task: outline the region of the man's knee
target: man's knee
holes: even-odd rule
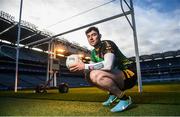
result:
[[[103,82],[104,78],[104,74],[100,72],[96,71],[97,72],[92,72],[92,76],[91,79],[94,83],[98,84],[102,84],[100,83]]]
[[[99,71],[98,70],[94,70],[90,72],[90,78],[93,83],[97,83],[97,81],[99,78],[100,76],[101,78]]]
[[[104,80],[104,74],[100,73],[99,73],[96,78],[97,82],[96,80],[97,84],[101,84]]]

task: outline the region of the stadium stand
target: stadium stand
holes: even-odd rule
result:
[[[42,84],[45,83],[46,79],[47,59],[47,53],[39,52],[33,50],[22,48],[24,49],[20,50],[19,70],[19,80],[18,87],[19,89],[26,88],[32,88],[38,85],[38,84]],[[14,85],[14,82],[15,74],[15,56],[16,50],[13,48],[7,47],[5,47],[1,49],[0,54],[0,72],[1,76],[0,77],[0,81],[1,89],[12,89]],[[65,66],[65,61],[62,61],[60,66],[61,70],[60,74],[58,74],[59,77],[57,82],[60,84],[61,82],[65,82],[69,84],[70,87],[84,86],[88,86],[87,82],[83,79],[83,75],[79,73],[70,73],[68,69]],[[12,45],[4,43],[0,43],[0,45],[6,45],[14,47]],[[70,78],[70,76],[73,76],[73,78]]]
[[[140,57],[141,63],[140,61],[141,68],[142,78],[144,82],[161,81],[167,81],[180,80],[180,61],[179,50],[177,51],[170,51],[162,53],[157,53],[150,55],[144,55],[140,56]],[[129,59],[134,60],[135,60],[135,57],[132,57]],[[136,64],[134,63],[133,63],[134,65]]]
[[[6,14],[2,11],[0,11],[0,90],[14,89],[15,72],[16,46],[15,44],[17,36],[17,22],[14,21],[14,17],[6,13]],[[162,53],[155,53],[151,55],[140,55],[140,61],[142,77],[143,82],[151,82],[174,81],[180,81],[180,50],[175,51],[170,51]],[[48,56],[46,52],[48,48],[47,44],[39,46],[40,49],[45,50],[41,52],[39,51],[32,50],[32,47],[26,48],[21,48],[19,58],[19,71],[18,88],[20,89],[29,88],[33,88],[39,84],[45,83],[46,79],[47,61],[47,56]],[[60,61],[60,70],[58,74],[57,73],[58,84],[64,82],[68,83],[70,87],[90,86],[84,79],[83,73],[70,73],[68,69],[66,68],[65,63],[65,58],[59,57]],[[21,44],[26,44],[30,42],[50,36],[49,33],[37,30],[36,26],[30,23],[23,21],[22,26]],[[83,51],[86,53],[90,53],[90,51],[77,45],[73,44],[69,42],[62,38],[59,42],[64,44],[73,49],[71,50],[76,52],[78,50]],[[130,57],[129,59],[134,62],[132,63],[135,67],[135,57]]]
[[[175,54],[169,54],[169,52],[162,53],[158,53],[158,57],[153,55],[157,55],[157,54],[147,55],[143,56],[145,55],[140,56],[141,60],[140,65],[141,63],[141,68],[142,78],[144,82],[165,81],[174,81],[180,80],[180,63],[179,50],[175,52],[173,53]],[[21,53],[20,61],[19,66],[19,74],[20,72],[18,88],[32,88],[39,84],[44,83],[46,80],[46,73],[47,55],[44,53],[28,49],[24,49]],[[10,89],[14,86],[15,66],[15,60],[11,58],[16,58],[15,57],[15,53],[14,55],[15,50],[11,48],[7,48],[2,51],[7,54],[8,52],[11,57],[4,55],[0,52],[0,89]],[[89,84],[83,79],[83,75],[79,73],[70,73],[68,69],[65,66],[64,62],[62,62],[60,67],[61,71],[59,75],[58,73],[58,83],[65,82],[67,82],[71,87],[84,86],[89,86]],[[134,60],[134,57],[131,57],[130,60]],[[170,56],[165,55],[168,53]]]

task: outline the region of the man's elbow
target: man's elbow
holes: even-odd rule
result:
[[[106,65],[103,69],[103,70],[107,70],[108,71],[112,70],[112,65]]]

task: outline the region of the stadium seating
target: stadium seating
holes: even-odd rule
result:
[[[140,55],[140,64],[143,82],[169,81],[180,81],[180,50],[176,51],[169,51],[162,53],[155,53],[151,55]],[[12,19],[8,19],[0,16],[0,32],[6,31],[0,35],[0,39],[5,39],[0,41],[0,89],[12,89],[14,86],[15,73],[15,69],[16,51],[15,46],[17,35],[17,27],[16,22],[12,21]],[[27,48],[21,48],[19,52],[19,79],[18,88],[34,88],[37,84],[44,83],[46,80],[47,58],[47,53],[35,51],[31,49]],[[67,82],[71,87],[86,86],[90,85],[83,79],[84,77],[83,73],[71,73],[65,66],[65,58],[58,58],[62,60],[60,60],[60,70],[58,74],[58,83]],[[38,30],[36,26],[28,22],[23,21],[21,31],[21,44],[27,44],[31,42],[39,40],[46,37],[51,36],[48,34],[43,34],[43,31]],[[68,49],[76,53],[79,49],[87,53],[91,52],[87,49],[83,48],[62,39],[61,39],[56,42],[62,43],[71,48]],[[48,47],[47,45],[41,45],[40,48],[46,51]],[[14,26],[11,30],[5,31],[7,28]],[[135,57],[131,57],[130,60],[135,61]],[[8,41],[9,43],[5,43],[2,41]],[[133,62],[133,66],[135,67],[135,62]]]
[[[19,65],[19,81],[18,88],[32,88],[39,84],[44,83],[45,83],[46,79],[47,56],[47,55],[48,54],[24,48],[20,50]],[[146,61],[144,56],[142,61],[140,63],[141,67],[142,79],[144,82],[165,81],[171,81],[176,80],[177,82],[180,78],[180,57],[167,58],[157,59],[153,59]],[[0,89],[12,89],[14,85],[14,81],[15,75],[14,77],[15,69],[15,62],[16,50],[13,48],[7,47],[3,47],[5,48],[1,48],[0,57],[0,85]],[[89,86],[89,84],[82,78],[84,77],[82,73],[70,73],[68,69],[65,67],[65,61],[63,60],[64,62],[61,62],[60,70],[60,77],[58,74],[58,84],[62,82],[66,82],[67,83],[72,87],[85,86]],[[5,44],[6,45],[14,47],[13,46],[13,45]],[[0,45],[1,45],[5,43],[0,43]],[[151,56],[147,56],[149,57],[148,60]]]

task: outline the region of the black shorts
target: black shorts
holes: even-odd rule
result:
[[[129,68],[127,69],[122,71],[125,77],[124,82],[124,87],[120,90],[124,90],[123,91],[127,89],[129,89],[136,85],[137,81],[137,75],[136,71],[132,70],[134,69]]]
[[[136,85],[137,79],[137,75],[135,71],[133,69],[129,68],[125,70],[120,70],[124,73],[125,79],[120,80],[123,82],[121,84],[123,85],[118,87],[123,91],[127,89],[129,89]],[[92,86],[93,84],[90,79],[90,71],[89,71],[85,73],[85,78]],[[133,72],[133,76],[132,74]]]

